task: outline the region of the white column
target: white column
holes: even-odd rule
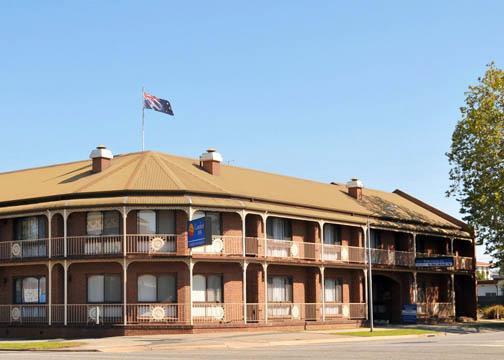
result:
[[[47,250],[49,260],[51,258],[52,248],[52,228],[51,224],[52,220],[51,213],[48,209],[47,213],[48,225],[48,238],[47,245],[48,249]]]
[[[413,272],[413,296],[412,303],[416,304],[418,300],[418,296],[417,279],[417,271]]]
[[[368,305],[368,292],[367,294],[368,288],[367,274],[367,270],[363,269],[364,277],[364,301],[366,305],[365,308],[365,317],[367,321],[369,319],[368,308],[367,303]]]
[[[50,260],[49,259],[48,266],[48,277],[47,281],[48,289],[46,290],[48,299],[48,326],[52,325],[52,265]]]
[[[65,208],[63,211],[63,228],[64,246],[64,257],[67,258],[67,222],[68,218],[67,215],[67,211]]]
[[[124,257],[123,260],[123,319],[124,325],[127,325],[127,271],[128,265],[127,261]]]
[[[453,310],[453,316],[456,317],[456,307],[455,288],[455,283],[454,274],[452,273],[450,278],[451,292],[452,308],[453,306],[452,312]]]
[[[320,269],[321,277],[322,295],[322,321],[325,321],[325,280],[325,270],[324,266],[321,266]]]
[[[193,288],[193,270],[194,264],[192,260],[192,258],[190,258],[189,261],[189,274],[190,284],[189,301],[190,307],[189,311],[190,317],[190,324],[193,325],[193,302],[192,298]]]
[[[247,256],[246,255],[246,215],[244,211],[241,212],[242,226],[242,239],[243,257]]]
[[[413,249],[414,257],[416,257],[416,233],[412,233],[413,239]]]
[[[122,215],[123,219],[122,229],[123,233],[123,253],[125,257],[127,254],[127,212],[126,207],[123,207]]]
[[[267,325],[268,321],[268,277],[267,270],[268,264],[266,263],[263,264],[264,282],[264,290],[265,318],[265,322]]]
[[[67,286],[68,278],[68,268],[67,261],[65,258],[63,267],[64,269],[64,280],[63,278],[64,286],[64,324],[66,327],[68,318],[67,313],[67,304],[68,288],[67,290],[68,284]]]
[[[248,264],[245,260],[242,265],[243,273],[243,278],[242,276],[243,284],[242,282],[243,292],[243,309],[244,319],[244,323],[247,324],[247,275],[247,270]]]

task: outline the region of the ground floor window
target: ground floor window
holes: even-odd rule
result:
[[[212,302],[223,303],[223,279],[222,274],[202,275],[193,275],[193,290],[192,294],[194,302]]]
[[[92,275],[87,278],[87,303],[117,303],[121,302],[122,298],[121,289],[122,291],[121,280],[121,276],[117,274],[107,274],[103,275]]]
[[[176,280],[175,275],[169,274],[157,275],[145,274],[138,277],[138,282],[137,286],[138,290],[138,302],[169,302],[171,303],[176,302],[177,297]]]
[[[341,278],[337,278],[335,279],[325,279],[325,289],[324,294],[325,298],[325,302],[343,303],[342,288],[342,284],[343,282]]]
[[[293,302],[292,289],[292,278],[288,276],[269,276],[268,279],[268,302]]]
[[[14,302],[17,304],[41,304],[46,303],[46,276],[41,276],[39,277],[33,277],[15,278],[15,297]]]

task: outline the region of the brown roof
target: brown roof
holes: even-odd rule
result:
[[[198,160],[149,151],[116,156],[112,161],[112,165],[101,173],[92,174],[90,160],[17,171],[0,174],[0,212],[13,211],[22,207],[34,209],[40,204],[68,202],[78,199],[93,198],[92,204],[106,203],[115,199],[121,204],[131,202],[124,200],[123,196],[157,196],[178,196],[189,195],[203,198],[214,197],[235,201],[234,206],[249,209],[258,209],[277,206],[277,212],[293,211],[297,208],[300,215],[309,211],[314,212],[315,217],[326,218],[331,213],[338,212],[340,216],[363,223],[367,217],[380,217],[383,221],[396,220],[414,224],[427,224],[434,227],[457,230],[464,230],[460,225],[441,213],[437,213],[397,193],[386,192],[365,188],[363,201],[359,201],[348,195],[346,187],[341,184],[328,184],[221,164],[221,176],[212,176],[198,167]]]

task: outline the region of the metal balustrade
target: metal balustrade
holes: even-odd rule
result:
[[[402,266],[409,267],[414,266],[415,260],[415,254],[412,252],[401,251],[378,249],[374,249],[374,247],[371,251],[371,260],[373,264],[385,265],[392,266]]]
[[[179,325],[191,323],[191,315],[193,324],[219,324],[244,323],[244,309],[246,309],[246,320],[250,323],[263,323],[267,321],[272,322],[323,321],[324,317],[326,321],[341,319],[364,319],[366,303],[326,303],[324,307],[323,303],[270,303],[193,303],[192,309],[189,303],[139,303],[126,305],[126,324],[136,325],[140,324]],[[13,324],[49,324],[49,311],[51,314],[51,324],[60,326],[64,324],[65,314],[65,306],[61,304],[44,304],[12,305],[0,305],[0,323]],[[67,325],[95,326],[104,325],[124,324],[124,304],[67,304]]]
[[[195,254],[221,255],[234,256],[243,256],[243,240],[242,236],[212,236],[212,243],[210,244],[192,248],[192,253]]]
[[[328,262],[345,263],[365,263],[366,256],[365,253],[365,249],[361,247],[355,247],[351,246],[339,245],[323,244],[323,260]]]
[[[48,239],[35,239],[33,240],[26,240],[8,241],[4,241],[0,242],[0,260],[21,260],[25,259],[46,258],[48,257]]]
[[[119,255],[123,253],[123,235],[92,236],[75,236],[67,237],[67,256],[102,256]]]
[[[128,234],[126,237],[126,252],[129,254],[148,254],[153,255],[160,254],[158,255],[175,254],[177,251],[177,241],[178,235],[174,234]]]
[[[469,257],[455,256],[454,259],[455,269],[458,270],[473,270],[473,258]]]

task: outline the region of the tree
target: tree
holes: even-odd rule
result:
[[[470,87],[466,93],[465,106],[460,109],[461,117],[453,133],[451,148],[447,154],[451,168],[449,175],[451,183],[446,195],[454,197],[459,201],[464,220],[474,228],[479,244],[485,244],[487,253],[493,256],[496,260],[496,264],[504,268],[504,71],[495,67],[493,63],[488,65],[484,77],[478,79],[478,84]]]

